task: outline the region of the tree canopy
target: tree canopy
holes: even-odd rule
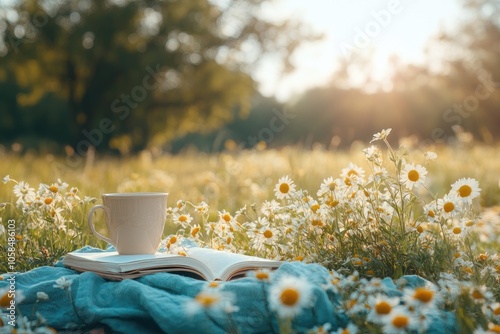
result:
[[[255,83],[250,73],[255,63],[264,55],[272,53],[282,58],[287,66],[291,65],[289,58],[303,40],[317,37],[305,31],[300,24],[289,21],[276,23],[261,18],[258,13],[263,0],[242,1],[238,0],[217,1],[201,0],[184,1],[120,0],[95,1],[87,0],[30,0],[15,2],[12,6],[0,8],[0,112],[2,116],[0,136],[3,141],[19,137],[19,132],[31,134],[33,140],[43,138],[76,146],[83,141],[89,142],[101,149],[111,146],[125,150],[141,149],[150,145],[161,144],[180,134],[191,131],[210,131],[231,119],[234,113],[248,112],[250,98],[256,93]]]

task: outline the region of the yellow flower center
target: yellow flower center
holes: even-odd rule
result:
[[[49,197],[44,199],[44,203],[47,205],[51,204],[53,200],[53,199]]]
[[[462,231],[463,230],[459,227],[454,227],[452,231],[453,231],[453,233],[457,235],[461,233]]]
[[[53,193],[57,193],[58,191],[58,187],[53,185],[54,186],[52,186],[47,189]]]
[[[283,290],[281,294],[280,299],[283,305],[289,306],[293,306],[294,305],[298,302],[299,298],[299,294],[297,290],[292,288],[287,288]]]
[[[328,199],[330,200],[326,201],[326,204],[330,206],[331,207],[336,207],[339,203],[340,202],[334,199]]]
[[[484,296],[481,292],[476,289],[474,289],[471,295],[474,299],[483,299],[484,297]]]
[[[223,218],[224,221],[229,222],[231,219],[231,215],[229,213],[225,213],[222,218]]]
[[[429,210],[428,212],[428,216],[432,218],[436,217],[435,216],[435,212],[433,210]]]
[[[295,261],[303,261],[304,257],[300,255],[299,255],[295,257]]]
[[[484,253],[482,253],[478,256],[478,260],[483,261],[487,260],[488,259],[488,255]]]
[[[316,203],[312,205],[311,208],[312,211],[315,212],[320,208],[320,205]]]
[[[266,230],[263,234],[265,238],[269,238],[268,239],[273,237],[273,232],[270,230]]]
[[[392,309],[392,307],[389,303],[385,301],[381,301],[381,302],[376,303],[375,308],[376,313],[382,315],[386,315],[390,313]]]
[[[420,226],[417,226],[417,232],[419,233],[423,233],[424,231],[424,227],[422,225],[418,225]]]
[[[451,202],[446,202],[443,206],[443,210],[447,213],[448,213],[452,212],[455,208],[455,205]]]
[[[311,221],[311,225],[314,226],[321,226],[322,224],[321,220],[320,220],[315,219]]]
[[[192,237],[196,237],[196,236],[198,233],[200,229],[200,227],[196,226],[198,227],[193,228],[191,231],[191,235]]]
[[[420,287],[422,288],[419,288],[415,289],[415,293],[414,293],[413,297],[421,302],[426,303],[430,302],[433,298],[434,294],[434,292],[428,289]]]
[[[0,307],[4,308],[8,308],[11,304],[11,300],[13,300],[13,294],[6,292],[0,299]]]
[[[289,192],[290,188],[290,186],[286,183],[281,183],[279,187],[279,191],[284,194],[287,194]]]
[[[493,310],[493,314],[497,316],[500,315],[500,306],[498,307]]]
[[[218,299],[217,296],[209,294],[201,293],[195,297],[196,302],[203,306],[204,307],[209,307],[215,304],[219,301],[219,297]]]
[[[230,238],[229,236],[226,241],[226,242],[228,245],[231,244],[232,240],[231,236]]]
[[[500,325],[490,324],[488,327],[488,331],[491,332],[500,334]]]
[[[182,222],[186,222],[188,220],[187,216],[183,215],[182,214],[179,218],[179,221]]]
[[[358,176],[358,174],[355,170],[351,169],[347,174],[350,178],[351,176],[355,175],[353,176]]]
[[[346,306],[347,309],[349,310],[353,308],[356,304],[357,301],[354,299],[350,299],[352,300],[349,300]]]
[[[210,281],[212,282],[209,282],[208,286],[211,288],[215,288],[219,287],[219,283],[215,281]]]
[[[462,197],[469,197],[472,192],[472,188],[468,185],[463,185],[459,188],[458,192],[461,198]]]
[[[392,325],[397,328],[399,328],[399,329],[408,327],[409,323],[409,319],[407,316],[401,315],[397,315],[399,316],[395,316],[392,321]]]
[[[177,242],[177,238],[176,236],[172,236],[169,240],[170,245],[171,244],[175,244]]]
[[[262,271],[258,271],[255,273],[255,277],[259,280],[268,280],[269,278],[269,274],[266,272]]]
[[[419,180],[420,176],[418,172],[419,171],[414,170],[410,170],[408,173],[408,179],[413,182],[417,182]]]

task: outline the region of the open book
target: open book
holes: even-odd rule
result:
[[[127,278],[136,278],[147,274],[159,272],[173,272],[210,281],[216,280],[225,281],[244,276],[247,271],[263,268],[277,269],[283,262],[256,257],[199,247],[186,248],[187,256],[162,253],[139,255],[120,255],[116,252],[106,252],[86,253],[72,252],[67,254],[63,259],[64,265],[78,271],[91,271],[105,278],[116,280],[121,280]]]

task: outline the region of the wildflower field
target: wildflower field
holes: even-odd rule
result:
[[[280,150],[256,150],[205,155],[187,152],[176,156],[158,155],[148,152],[129,158],[102,157],[93,163],[72,168],[65,166],[65,160],[52,156],[3,154],[0,167],[1,237],[0,269],[2,273],[10,272],[7,248],[12,239],[16,253],[16,271],[24,272],[41,266],[52,265],[68,252],[88,245],[105,248],[105,244],[92,236],[87,226],[87,213],[94,204],[101,202],[100,195],[107,192],[168,191],[168,215],[161,247],[163,252],[182,253],[184,240],[189,239],[203,246],[279,260],[320,264],[330,271],[329,280],[321,287],[337,296],[331,300],[334,311],[345,315],[349,320],[338,329],[327,323],[308,329],[312,333],[426,333],[441,310],[455,314],[456,331],[462,333],[500,333],[500,177],[500,146],[438,146],[422,148],[395,147],[390,142],[390,129],[376,134],[370,143],[354,144],[350,151],[306,150],[288,147]],[[279,319],[280,332],[294,332],[294,318],[313,304],[310,283],[299,277],[289,277],[273,280],[273,272],[254,272],[253,277],[268,285],[269,312]],[[192,301],[200,309],[222,299],[227,314],[237,312],[237,308],[228,306],[235,301],[215,292],[209,287]],[[416,275],[434,284],[409,289],[401,278]],[[388,296],[381,287],[384,278],[392,278],[400,294]],[[10,300],[4,295],[0,300],[3,308]],[[7,224],[12,220],[16,222],[14,232]],[[104,229],[103,216],[96,223]],[[37,327],[27,319],[25,326]]]

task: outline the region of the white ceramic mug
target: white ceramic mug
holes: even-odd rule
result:
[[[97,205],[92,207],[88,215],[88,223],[91,230],[97,237],[107,242],[115,247],[119,254],[152,254],[156,252],[162,237],[164,227],[166,220],[166,213],[167,193],[148,192],[138,193],[111,193],[102,195],[103,205]],[[93,214],[97,209],[101,209],[105,212],[107,226],[109,237],[106,237],[96,231],[93,222]]]

